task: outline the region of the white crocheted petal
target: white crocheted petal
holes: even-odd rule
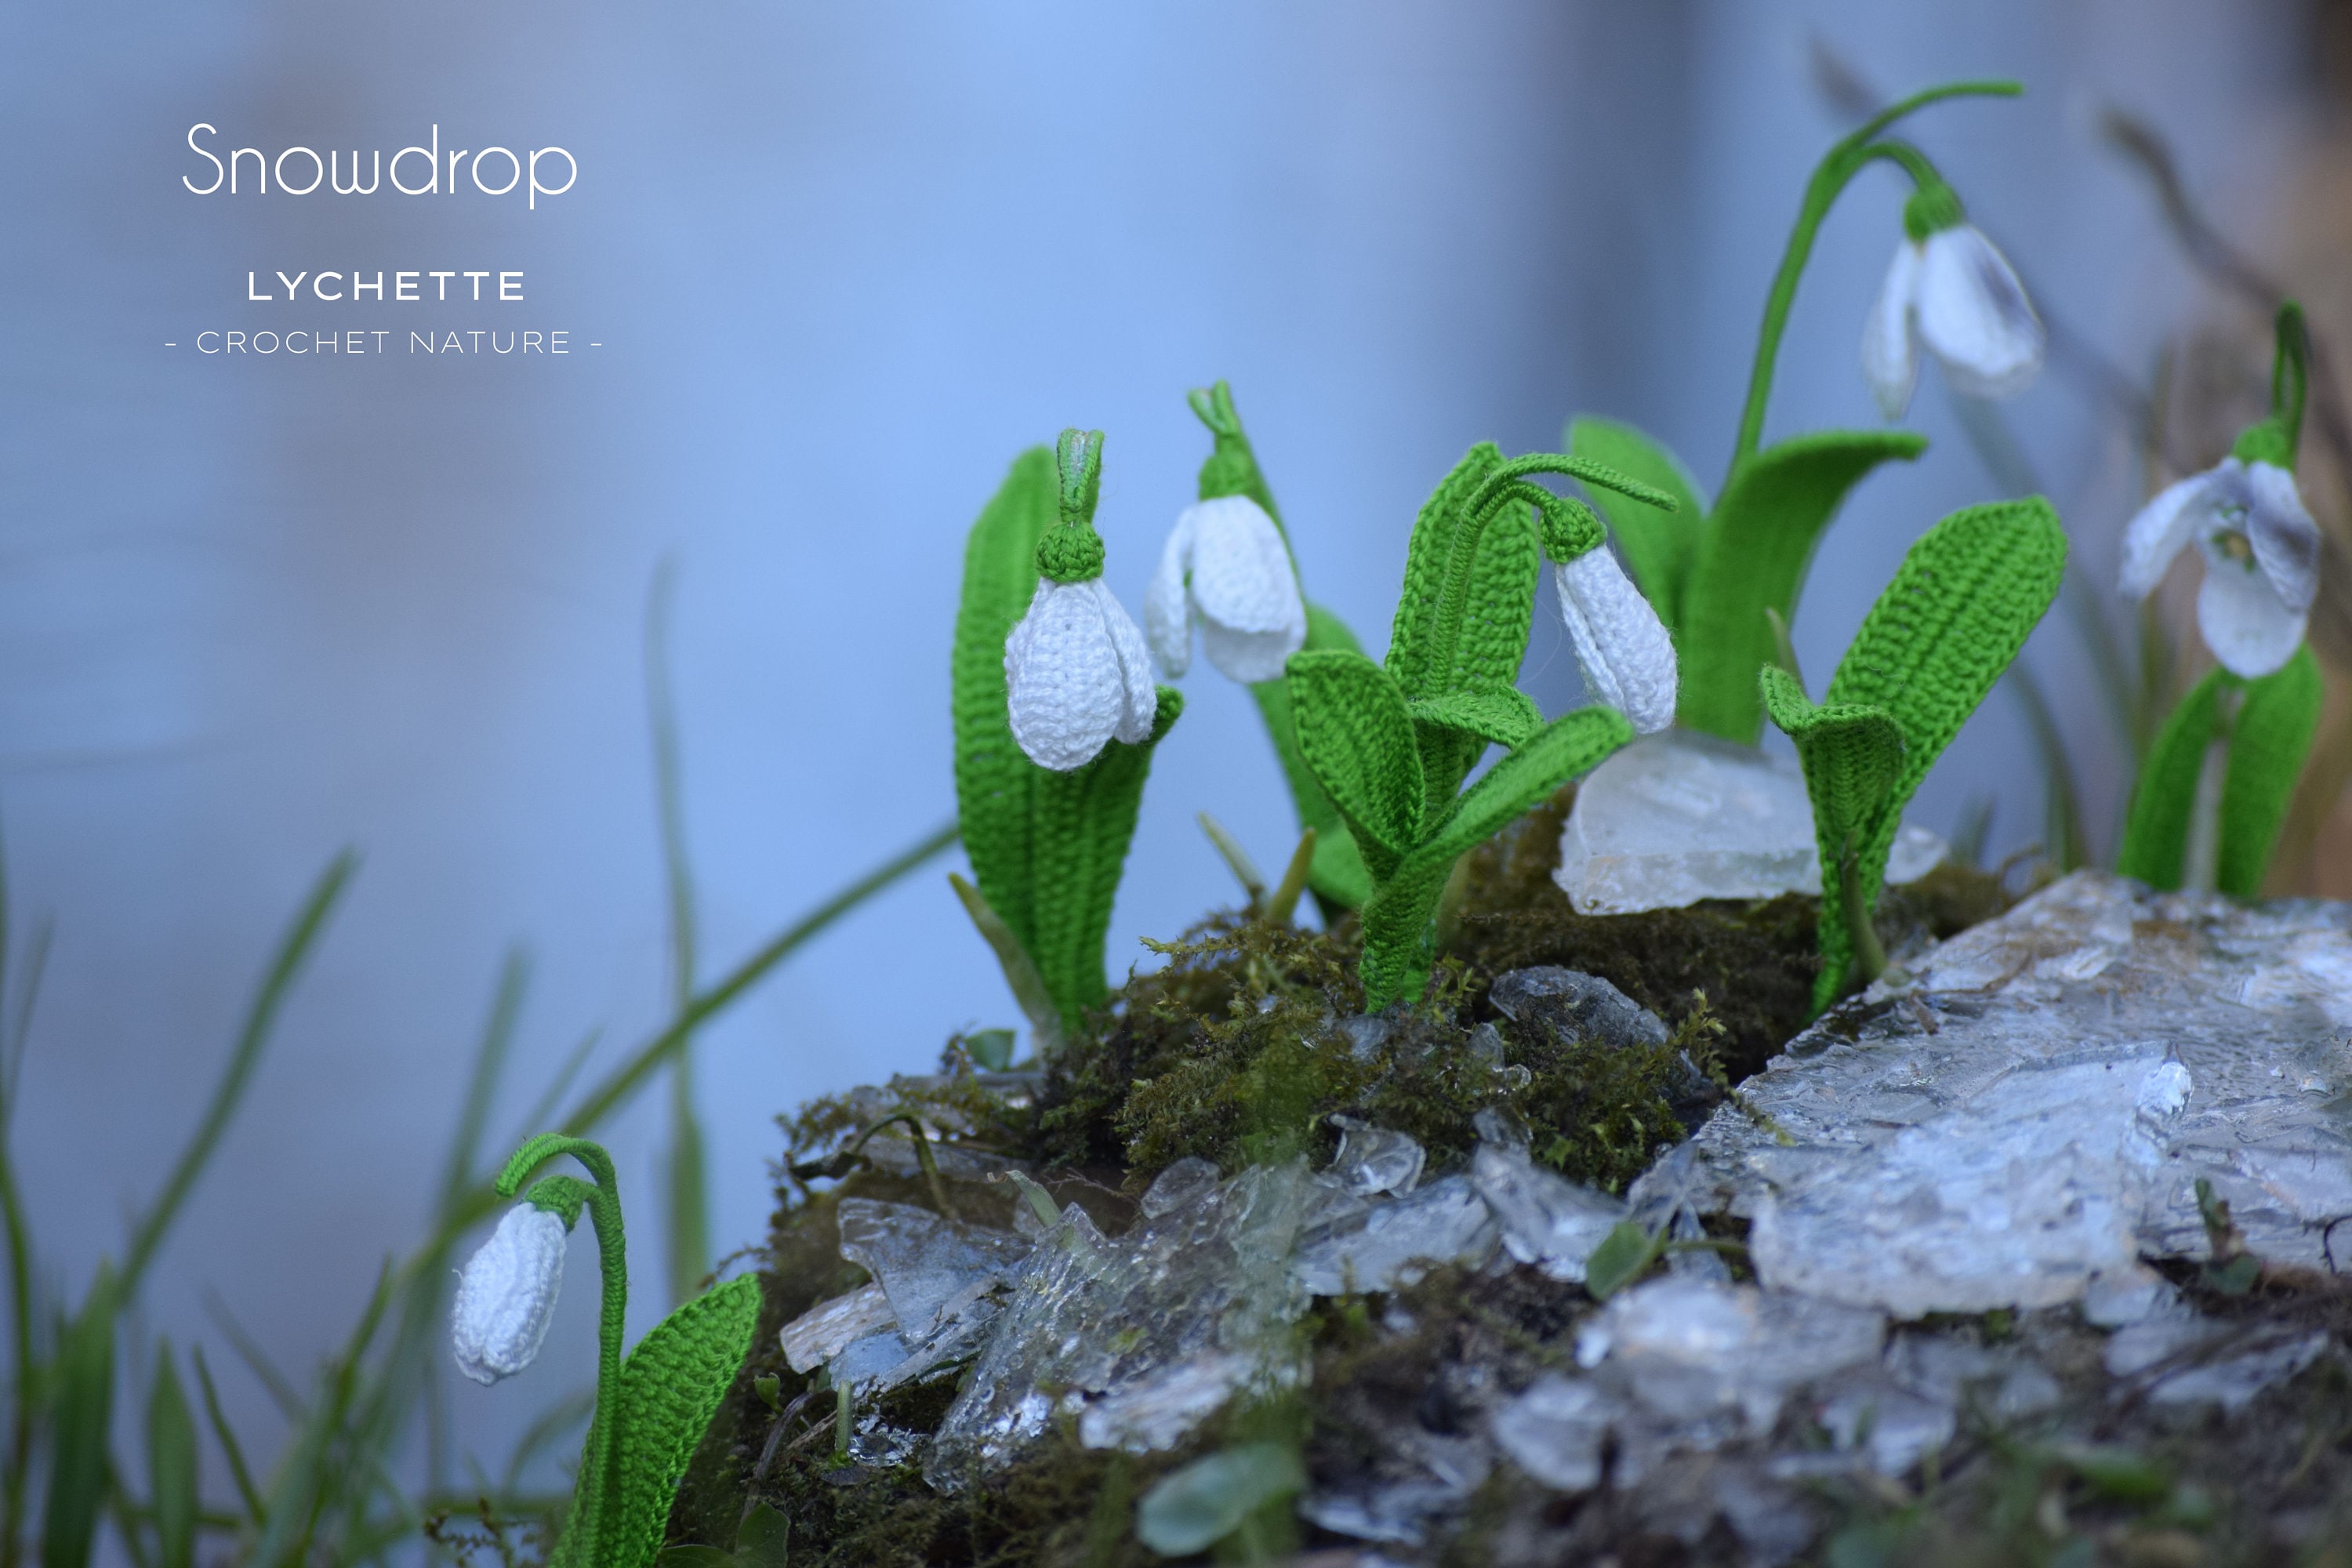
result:
[[[2273,674],[2287,663],[2304,638],[2307,616],[2282,603],[2265,575],[2252,563],[2210,556],[2198,603],[2199,629],[2211,652],[2227,669],[2246,679]]]
[[[1202,624],[1202,648],[1210,663],[1231,679],[1249,686],[1282,677],[1289,657],[1303,645],[1303,635],[1287,632],[1258,633],[1233,631],[1205,618]]]
[[[1091,589],[1104,632],[1115,657],[1121,681],[1121,703],[1114,734],[1117,740],[1135,745],[1150,739],[1156,717],[1157,693],[1144,637],[1124,607],[1099,577],[1086,585]]]
[[[567,1231],[560,1216],[527,1204],[510,1209],[461,1272],[452,1310],[453,1350],[460,1372],[487,1385],[522,1371],[537,1357],[559,1295]]]
[[[2023,390],[2042,367],[2045,340],[2042,327],[2013,270],[1989,240],[1972,226],[1959,225],[1931,235],[1924,243],[1917,289],[1917,325],[1922,341],[1937,357],[1955,389],[1981,397],[2007,397]]]
[[[1307,616],[1287,551],[1274,521],[1252,500],[1239,495],[1216,498],[1196,507],[1197,527],[1192,566],[1191,594],[1202,617],[1236,632],[1283,633],[1295,629],[1303,642]]]
[[[1875,401],[1886,420],[1900,419],[1912,397],[1916,374],[1916,347],[1911,322],[1920,257],[1919,247],[1906,240],[1899,244],[1878,296],[1867,318],[1862,345],[1862,369]]]
[[[2301,500],[2293,472],[2259,459],[2246,466],[2250,503],[2246,530],[2255,560],[2284,605],[2299,614],[2307,612],[2316,596],[2322,535]]]
[[[1555,568],[1555,583],[1567,627],[1587,686],[1597,700],[1622,711],[1638,733],[1654,733],[1672,725],[1676,706],[1677,664],[1671,637],[1648,602],[1604,546]]]
[[[1198,506],[1181,512],[1164,546],[1162,554],[1148,586],[1144,605],[1144,628],[1150,651],[1162,674],[1171,679],[1180,679],[1189,668],[1191,650],[1191,622],[1186,581],[1191,566]]]
[[[1094,590],[1100,587],[1099,578],[1066,584],[1043,579],[1027,612],[1008,638],[1005,663],[1010,724],[1017,742],[1034,763],[1056,772],[1073,771],[1097,755],[1121,722],[1124,689],[1119,654],[1107,630]],[[1140,636],[1129,624],[1139,662],[1144,657]]]
[[[2169,565],[2213,512],[2216,474],[2210,470],[2174,482],[2147,501],[2126,527],[2119,584],[2123,594],[2132,599],[2146,598],[2160,582]]]

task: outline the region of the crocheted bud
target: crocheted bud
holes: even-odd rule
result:
[[[1202,501],[1181,513],[1168,541],[1145,597],[1145,627],[1152,655],[1166,676],[1177,679],[1189,668],[1192,627],[1199,626],[1208,660],[1229,678],[1247,685],[1280,677],[1287,658],[1303,646],[1307,629],[1305,605],[1286,545],[1273,520],[1253,499],[1230,493]]]
[[[1039,541],[1034,558],[1040,575],[1055,583],[1072,584],[1100,576],[1106,552],[1101,540],[1089,525],[1056,526],[1046,530]]]
[[[467,1376],[486,1385],[521,1372],[535,1359],[545,1336],[559,1293],[568,1228],[560,1216],[528,1203],[510,1209],[461,1272],[453,1310],[453,1346],[457,1367]]]
[[[1038,765],[1059,772],[1071,772],[1093,760],[1111,739],[1137,744],[1150,739],[1158,706],[1142,633],[1098,576],[1077,582],[1041,581],[1029,608],[1007,638],[1004,664],[1011,729],[1023,752]]]
[[[1989,240],[1972,226],[1956,222],[1899,245],[1865,326],[1862,353],[1863,373],[1884,415],[1891,420],[1905,413],[1916,384],[1919,347],[1934,354],[1956,391],[1993,399],[2013,395],[2032,381],[2041,367],[2045,345],[2044,331],[2013,270]]]
[[[1625,574],[1610,550],[1594,549],[1554,568],[1555,584],[1564,620],[1588,689],[1595,700],[1621,711],[1639,734],[1655,733],[1672,725],[1676,709],[1678,671],[1672,638],[1648,601]]]

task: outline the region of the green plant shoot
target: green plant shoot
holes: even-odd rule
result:
[[[1433,921],[1454,860],[1632,738],[1631,724],[1612,708],[1587,707],[1549,723],[1514,683],[1525,651],[1542,557],[1565,562],[1605,544],[1603,526],[1586,506],[1531,483],[1535,473],[1564,474],[1672,510],[1674,497],[1586,458],[1550,454],[1507,459],[1491,444],[1479,444],[1448,475],[1421,510],[1410,542],[1405,576],[1385,666],[1349,649],[1301,650],[1289,660],[1287,681],[1301,753],[1352,833],[1373,887],[1362,910],[1364,1005],[1370,1011],[1419,996],[1434,963]],[[1462,784],[1491,742],[1508,753],[1465,792]]]
[[[2066,539],[2054,511],[2041,497],[1969,508],[1947,517],[1918,540],[1857,631],[1817,708],[1788,670],[1768,664],[1758,680],[1763,707],[1796,744],[1812,805],[1822,886],[1818,938],[1823,963],[1813,994],[1817,1012],[1885,967],[1871,919],[1902,811],[1938,756],[2007,668],[2058,593],[2066,557]]]

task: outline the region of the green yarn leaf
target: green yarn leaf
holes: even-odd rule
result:
[[[2118,871],[2164,891],[2179,889],[2186,874],[2185,857],[2207,747],[2220,733],[2225,669],[2215,667],[2181,699],[2158,730],[2137,779],[2118,858]]]
[[[1328,923],[1343,912],[1360,907],[1371,893],[1371,878],[1339,809],[1320,784],[1298,745],[1288,683],[1285,677],[1250,686],[1286,779],[1300,827],[1315,829],[1317,839],[1309,871],[1309,884]],[[1302,651],[1362,652],[1354,635],[1337,616],[1311,602],[1307,604],[1308,632]]]
[[[969,534],[951,661],[956,784],[962,841],[982,895],[1016,938],[1034,952],[1034,793],[1042,771],[1021,752],[1011,731],[1003,668],[1005,641],[1033,599],[1038,581],[1034,554],[1041,535],[1057,518],[1058,479],[1054,451],[1042,446],[1022,452]]]
[[[1822,889],[1818,922],[1823,976],[1834,976],[1841,990],[1853,966],[1858,944],[1845,897],[1844,863],[1850,854],[1857,857],[1857,870],[1880,808],[1903,767],[1906,747],[1900,727],[1885,710],[1863,704],[1813,706],[1797,679],[1780,667],[1765,666],[1759,676],[1764,707],[1772,722],[1795,742],[1807,786],[1816,829],[1816,848]]]
[[[1679,633],[1686,584],[1703,537],[1706,510],[1695,479],[1670,450],[1631,426],[1585,416],[1572,420],[1567,430],[1568,450],[1574,456],[1591,458],[1675,496],[1679,509],[1672,512],[1601,486],[1588,491],[1604,517],[1636,582],[1670,633]]]
[[[1928,770],[2011,663],[2059,591],[2066,557],[2066,537],[2053,507],[2040,497],[1966,508],[1945,518],[1916,542],[1867,616],[1829,685],[1824,708],[1878,710],[1898,727],[1903,747],[1900,768],[1854,830],[1861,907],[1849,917],[1835,866],[1824,860],[1820,938],[1826,965],[1816,982],[1815,1005],[1825,1006],[1847,987],[1852,957],[1849,920],[1866,920],[1874,909],[1900,816]]]
[[[758,1279],[747,1276],[725,1283],[678,1308],[644,1337],[623,1363],[617,1412],[619,1497],[604,1516],[591,1568],[645,1568],[660,1549],[676,1493],[689,1461],[746,1359],[761,1306]]]
[[[1302,754],[1354,836],[1375,885],[1385,879],[1418,839],[1424,812],[1424,779],[1415,730],[1399,683],[1366,657],[1339,649],[1295,654],[1287,663],[1287,679]]]
[[[1497,743],[1509,747],[1523,743],[1544,725],[1541,711],[1532,700],[1512,686],[1460,690],[1408,703],[1408,711],[1417,725],[1442,727],[1485,743]]]
[[[2284,667],[2269,676],[2244,682],[2244,697],[2233,724],[2222,796],[2217,887],[2223,891],[2246,900],[2259,897],[2295,786],[2315,734],[2324,694],[2323,676],[2306,643]]]
[[[1815,545],[1852,487],[1882,461],[1915,458],[1927,443],[1914,432],[1816,432],[1778,444],[1738,466],[1704,528],[1696,561],[1685,588],[1677,639],[1681,660],[1680,723],[1744,743],[1755,742],[1762,724],[1757,670],[1773,660],[1774,637],[1766,608],[1793,623],[1795,602]]]
[[[1454,665],[1452,646],[1442,638],[1434,622],[1462,512],[1488,475],[1505,460],[1499,448],[1490,442],[1474,446],[1440,483],[1419,511],[1409,542],[1405,573],[1393,621],[1385,668],[1409,697],[1432,696],[1447,687]],[[1507,683],[1517,677],[1517,663],[1504,679]]]
[[[1032,834],[1033,932],[1028,944],[1037,969],[1063,1017],[1066,1034],[1077,1031],[1086,1010],[1102,1006],[1109,995],[1103,950],[1118,883],[1134,831],[1152,752],[1181,714],[1184,701],[1179,690],[1159,686],[1154,728],[1148,741],[1134,745],[1112,740],[1093,761],[1067,773],[1035,768]]]

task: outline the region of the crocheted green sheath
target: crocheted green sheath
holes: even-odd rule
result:
[[[1868,924],[1903,809],[1940,753],[2008,667],[2057,594],[2066,558],[2066,539],[2053,509],[2039,497],[1965,509],[1944,519],[1915,543],[1843,658],[1821,708],[1811,705],[1794,677],[1768,665],[1758,679],[1759,702],[1797,743],[1813,808],[1823,888],[1818,934],[1823,963],[1813,994],[1819,1011],[1854,984],[1876,977],[1856,960],[1875,949]]]
[[[2249,682],[2216,667],[2184,697],[2159,731],[2137,782],[2118,861],[2118,870],[2164,890],[2181,888],[2188,878],[2187,854],[2197,808],[2200,779],[2210,746],[2218,742],[2227,750],[2217,820],[2218,849],[2212,885],[2242,899],[2259,896],[2294,791],[2317,729],[2325,687],[2317,663],[2307,644],[2279,671]]]
[[[1182,696],[1171,688],[1159,687],[1154,730],[1143,744],[1109,742],[1093,762],[1066,773],[1042,768],[1023,754],[1010,729],[1004,669],[1004,642],[1036,590],[1038,540],[1057,521],[1060,493],[1055,454],[1041,446],[1022,454],[970,533],[951,660],[956,779],[961,834],[981,895],[1032,960],[1067,1032],[1108,996],[1102,949],[1117,889],[1135,826],[1152,750],[1181,712]]]
[[[1257,683],[1250,688],[1284,771],[1300,826],[1318,832],[1308,882],[1328,923],[1369,899],[1372,882],[1341,817],[1300,753],[1286,682],[1278,679]],[[1290,550],[1294,572],[1297,571],[1296,552],[1234,406],[1228,384],[1223,381],[1188,394],[1189,405],[1213,436],[1213,450],[1198,470],[1198,497],[1203,500],[1236,494],[1251,498],[1267,513]],[[1335,614],[1308,601],[1306,650],[1361,651],[1358,639]]]
[[[749,1353],[761,1307],[757,1277],[741,1277],[684,1304],[649,1331],[625,1360],[621,1351],[626,1295],[625,1229],[614,1169],[607,1152],[593,1142],[548,1132],[527,1141],[500,1173],[495,1187],[501,1197],[514,1197],[531,1171],[551,1158],[570,1154],[590,1172],[592,1182],[561,1174],[534,1184],[528,1200],[572,1224],[584,1205],[596,1233],[603,1288],[596,1401],[569,1510],[551,1559],[551,1568],[648,1568],[660,1550],[674,1497],[692,1456]]]
[[[1442,482],[1416,519],[1385,667],[1349,649],[1305,649],[1290,659],[1286,678],[1301,754],[1352,834],[1373,888],[1362,909],[1364,1005],[1370,1011],[1419,997],[1434,963],[1433,920],[1454,860],[1631,738],[1631,725],[1612,709],[1589,707],[1548,724],[1514,682],[1524,656],[1542,558],[1566,560],[1603,544],[1601,525],[1583,505],[1534,485],[1534,473],[1566,474],[1672,511],[1676,498],[1594,460],[1557,454],[1507,459],[1492,444],[1480,444]],[[1506,745],[1508,753],[1465,793],[1461,784],[1490,743]]]

